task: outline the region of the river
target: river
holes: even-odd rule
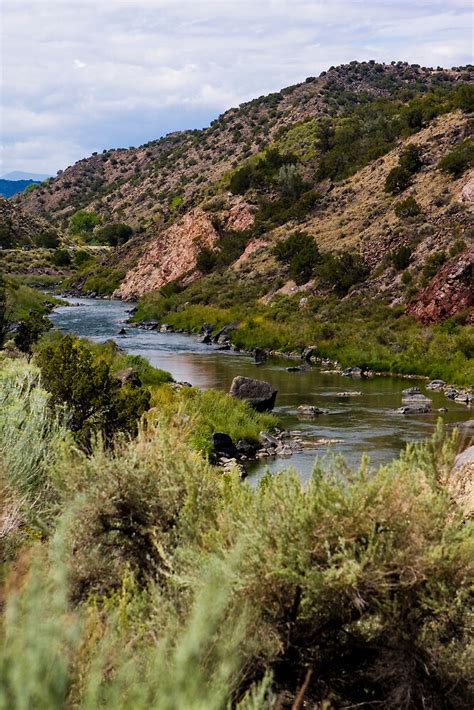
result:
[[[126,324],[130,304],[118,301],[82,299],[72,299],[73,306],[59,306],[50,316],[55,327],[95,341],[113,339],[127,352],[145,357],[156,367],[169,371],[176,381],[185,381],[202,388],[214,388],[228,391],[235,375],[242,375],[267,380],[278,390],[275,412],[287,429],[300,432],[307,445],[303,451],[288,458],[263,459],[250,465],[249,474],[254,478],[260,477],[267,468],[274,472],[290,466],[296,468],[304,481],[310,475],[316,457],[342,454],[351,467],[357,467],[363,453],[368,454],[372,467],[395,458],[408,442],[418,441],[431,435],[440,415],[447,424],[472,419],[472,410],[448,400],[440,393],[424,391],[424,382],[415,383],[403,378],[381,377],[354,380],[335,374],[325,374],[313,367],[301,372],[289,372],[285,369],[292,363],[287,360],[269,360],[258,368],[250,354],[216,351],[214,346],[202,344],[196,336],[143,330]],[[418,383],[421,390],[433,400],[433,414],[405,417],[393,413],[401,405],[401,390]],[[329,411],[313,421],[298,419],[297,407],[302,404],[310,404]],[[361,392],[361,396],[346,398],[336,396],[342,391]],[[320,439],[333,440],[338,443],[318,445]],[[122,326],[126,328],[126,336],[117,335]],[[447,407],[448,412],[440,414],[435,410]]]

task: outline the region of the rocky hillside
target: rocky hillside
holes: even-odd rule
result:
[[[57,221],[65,220],[80,207],[95,211],[113,221],[127,221],[135,225],[148,225],[175,217],[199,201],[210,186],[245,159],[261,150],[284,128],[316,116],[341,113],[349,107],[371,98],[392,96],[399,91],[406,95],[434,87],[443,87],[470,80],[472,69],[446,70],[433,70],[401,62],[391,65],[353,62],[349,65],[329,69],[317,78],[309,77],[305,82],[256,99],[224,113],[206,129],[173,133],[138,148],[107,150],[80,161],[29,193],[16,198],[22,206],[32,213]]]
[[[21,246],[33,246],[42,235],[48,234],[52,231],[51,226],[46,220],[34,216],[10,200],[0,197],[0,248],[5,249],[13,248]]]

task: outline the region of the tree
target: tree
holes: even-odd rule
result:
[[[134,386],[122,386],[118,380],[111,375],[109,365],[105,362],[95,358],[88,345],[68,335],[39,349],[36,358],[41,371],[43,384],[46,390],[51,393],[51,405],[56,412],[67,411],[69,428],[73,431],[80,442],[85,448],[89,447],[92,433],[99,430],[108,441],[116,431],[136,432],[138,419],[149,406],[150,395],[147,389]]]
[[[398,194],[407,188],[411,183],[411,174],[404,168],[400,166],[395,166],[387,175],[385,183],[385,191],[394,194]]]
[[[415,198],[412,195],[407,198],[399,202],[395,205],[394,210],[395,214],[400,218],[405,218],[417,216],[421,213],[421,209]]]
[[[18,324],[14,339],[15,344],[20,351],[31,356],[32,347],[39,339],[41,335],[52,327],[52,325],[48,318],[39,313],[31,310],[29,314],[25,319],[20,321]]]
[[[281,193],[284,197],[288,197],[297,200],[304,189],[305,185],[301,173],[299,166],[295,164],[285,164],[279,168],[278,172],[275,179]]]
[[[419,171],[423,164],[422,159],[421,161],[422,149],[420,145],[410,144],[401,151],[399,159],[399,166],[407,171],[411,174],[414,174]]]
[[[125,243],[133,235],[133,229],[129,225],[122,223],[113,223],[105,226],[96,231],[93,239],[102,244],[108,244],[115,247]]]
[[[279,261],[289,265],[289,276],[299,285],[306,283],[311,279],[315,266],[319,263],[321,256],[317,245],[313,237],[306,232],[298,230],[290,235],[287,239],[283,240],[274,246],[273,253]]]
[[[87,237],[91,235],[94,229],[100,222],[100,218],[96,213],[83,210],[79,210],[69,219],[69,230],[72,235],[75,235]]]
[[[60,243],[58,236],[56,232],[52,230],[48,230],[38,234],[35,240],[36,246],[49,249],[57,249]]]
[[[368,274],[367,266],[359,254],[355,254],[348,252],[338,254],[326,253],[320,264],[317,268],[317,272],[321,279],[329,285],[334,287],[335,291],[342,296],[346,294],[352,286],[364,280]]]
[[[54,265],[58,267],[68,267],[71,263],[71,258],[68,251],[64,249],[56,249],[53,254],[51,258]]]

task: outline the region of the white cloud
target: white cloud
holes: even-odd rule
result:
[[[461,64],[472,61],[471,4],[463,0],[397,0],[335,0],[331,3],[309,0],[115,0],[3,0],[2,95],[3,171],[25,169],[54,172],[91,151],[118,144],[127,145],[147,141],[173,129],[203,125],[221,111],[233,105],[316,74],[331,65],[356,59],[403,60],[429,65]]]

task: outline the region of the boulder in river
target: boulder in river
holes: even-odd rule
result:
[[[125,328],[122,327],[118,333],[118,335],[123,336],[125,336],[127,332]]]
[[[402,398],[402,404],[420,404],[425,405],[431,407],[432,402],[431,402],[430,398],[420,393],[409,395],[404,395]]]
[[[239,324],[238,320],[227,325],[222,328],[214,335],[213,340],[214,343],[220,343],[228,341],[228,337],[229,333],[236,329]]]
[[[421,393],[420,388],[416,386],[405,389],[403,390],[402,391],[402,397],[410,397],[416,395],[420,395]]]
[[[163,333],[168,333],[173,332],[173,326],[169,324],[163,323],[160,328],[160,332]]]
[[[260,412],[272,410],[275,404],[277,390],[268,382],[242,376],[236,376],[233,380],[230,390],[230,395],[239,399],[245,400],[255,409]]]
[[[327,410],[324,410],[312,405],[300,405],[298,408],[298,415],[302,417],[313,418],[323,414],[327,414]]]
[[[410,405],[405,405],[401,407],[394,412],[397,414],[406,415],[427,414],[431,412],[431,403],[429,406],[422,404],[412,404]]]
[[[442,390],[445,385],[446,387],[446,382],[443,380],[437,379],[439,380],[433,380],[426,385],[427,390],[433,390],[435,391]]]
[[[350,367],[345,369],[340,373],[344,376],[359,378],[362,376],[363,372],[361,368],[357,367]]]

